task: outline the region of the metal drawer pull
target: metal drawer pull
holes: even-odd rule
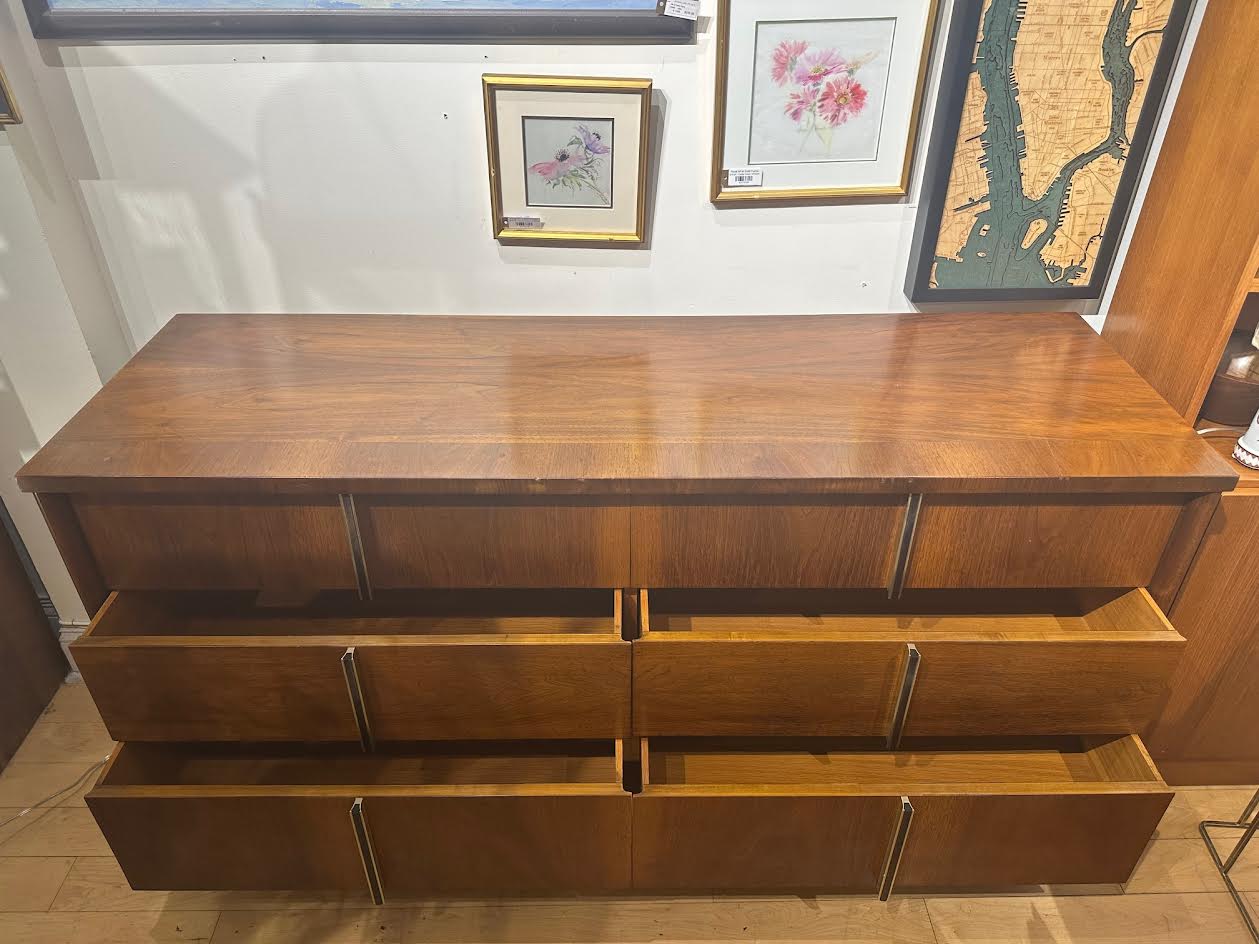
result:
[[[370,753],[373,749],[373,742],[357,668],[355,647],[348,647],[341,658],[341,664],[354,717],[363,750]]]
[[[899,748],[922,657],[914,644],[908,642],[904,672],[902,677],[900,690],[893,714],[887,738],[887,750],[895,750]]]
[[[383,890],[377,862],[363,811],[363,797],[357,797],[350,806],[350,816],[369,890],[375,905],[383,905]]]
[[[911,494],[907,501],[906,510],[893,569],[888,584],[888,599],[899,599],[902,594],[910,561],[923,496],[919,494]]]
[[[360,599],[372,600],[372,592],[361,534],[353,494],[341,494],[339,498],[341,506]]]
[[[895,832],[890,845],[880,881],[878,897],[880,901],[887,901],[893,892],[914,815],[914,809],[908,797],[901,796],[901,809]]]

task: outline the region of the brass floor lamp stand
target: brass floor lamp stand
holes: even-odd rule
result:
[[[1249,844],[1259,827],[1259,791],[1256,791],[1237,822],[1205,820],[1199,824],[1199,830],[1217,869],[1220,873],[1253,939],[1259,943],[1259,930],[1245,900],[1234,884],[1230,874],[1232,869]],[[1209,832],[1210,828],[1243,829],[1242,835],[1226,859],[1222,859]]]

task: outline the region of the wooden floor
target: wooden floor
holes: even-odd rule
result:
[[[844,942],[848,944],[1004,944],[1008,942],[1103,942],[1115,944],[1250,944],[1250,939],[1197,834],[1197,823],[1204,818],[1235,819],[1250,797],[1249,789],[1199,788],[1179,792],[1138,869],[1126,887],[1024,888],[966,896],[902,897],[884,905],[866,898],[722,897],[535,900],[506,902],[395,902],[378,910],[362,899],[295,895],[130,891],[82,800],[94,777],[56,803],[0,828],[0,942],[31,944],[136,944],[140,942],[210,941],[214,944],[272,942],[322,944],[434,942],[441,944],[581,944],[585,942]],[[67,683],[0,778],[0,822],[70,782],[110,751],[112,744],[83,685]],[[1259,848],[1235,875],[1259,909]]]

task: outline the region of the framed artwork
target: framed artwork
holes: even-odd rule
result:
[[[716,205],[768,202],[827,202],[860,196],[903,196],[907,193],[917,125],[937,11],[937,0],[720,0],[717,27],[718,46],[711,197]]]
[[[13,124],[19,124],[22,120],[21,115],[4,73],[0,69],[0,125]]]
[[[413,41],[457,41],[688,42],[694,38],[694,22],[656,14],[656,0],[23,0],[36,38],[103,40],[183,39],[332,40],[407,39]]]
[[[644,79],[485,75],[483,82],[492,217],[495,237],[502,242],[640,244],[644,240],[651,97],[651,81]]]
[[[1100,298],[1117,247],[1185,29],[1191,0],[1073,0],[1069,12],[1059,0],[957,0],[906,281],[906,294],[916,302]]]

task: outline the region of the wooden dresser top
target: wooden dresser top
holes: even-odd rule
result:
[[[45,491],[117,491],[577,493],[749,493],[959,491],[1217,491],[1231,487],[1237,474],[1074,313],[769,317],[445,317],[270,315],[179,315],[167,324],[18,474],[23,489]]]

